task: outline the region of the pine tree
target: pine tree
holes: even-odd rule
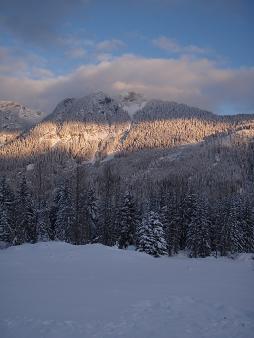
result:
[[[134,240],[136,228],[137,220],[136,212],[134,203],[133,198],[130,192],[128,191],[124,194],[123,203],[120,212],[120,230],[119,228],[120,236],[118,242],[120,250],[121,249],[126,248],[130,245],[134,245]]]
[[[21,244],[25,242],[31,243],[35,243],[37,241],[36,220],[34,208],[31,195],[29,190],[25,176],[23,176],[20,183],[17,194],[16,204],[17,212],[16,226],[15,228],[16,232],[14,242],[16,244]]]
[[[239,252],[243,251],[244,245],[243,231],[244,225],[244,221],[241,217],[242,207],[241,200],[240,196],[235,196],[231,197],[228,201],[224,210],[223,220],[223,224],[221,228],[220,245],[220,251],[222,256],[226,255],[229,253],[233,254]]]
[[[86,219],[85,219],[87,238],[88,242],[89,242],[93,241],[96,236],[98,223],[98,202],[95,193],[94,187],[90,186],[90,187],[87,193],[86,210]]]
[[[119,241],[121,234],[121,211],[123,204],[122,194],[119,194],[119,195],[116,201],[115,200],[114,212],[115,210],[114,221],[114,231],[116,240],[116,244],[119,248]]]
[[[8,225],[8,229],[5,229],[5,239],[9,244],[13,244],[13,242],[15,234],[15,198],[13,193],[8,185],[5,177],[3,177],[0,182],[0,203],[2,207],[3,213],[4,213],[2,222],[6,222],[4,220],[5,218]]]
[[[209,213],[211,222],[210,227],[211,248],[211,252],[214,252],[216,258],[217,256],[218,258],[218,253],[220,249],[221,241],[221,236],[223,225],[226,223],[227,219],[225,212],[225,206],[227,205],[227,201],[224,197],[224,199],[219,199],[209,206]]]
[[[74,241],[74,236],[73,231],[75,220],[75,216],[74,209],[72,203],[71,193],[67,183],[65,183],[61,188],[60,192],[60,196],[58,202],[57,212],[55,225],[56,229],[56,239],[60,241],[65,241],[71,243],[75,242]],[[75,238],[76,240],[76,235]]]
[[[228,219],[231,202],[231,198],[227,197],[220,200],[217,203],[217,210],[214,211],[218,214],[213,215],[216,217],[216,223],[215,225],[217,233],[212,236],[213,238],[215,235],[216,244],[216,248],[220,253],[221,256],[225,256],[228,252],[229,251],[228,240],[228,232],[229,228],[228,223]]]
[[[193,217],[193,215],[195,204],[196,196],[192,191],[188,191],[186,195],[184,197],[180,204],[179,211],[179,224],[180,228],[179,233],[180,238],[179,239],[179,245],[181,250],[185,249],[187,245],[187,235],[189,224],[190,224]]]
[[[241,218],[242,218],[243,238],[243,251],[246,252],[254,252],[254,207],[251,202],[248,198],[244,201],[244,205],[243,205]]]
[[[233,254],[239,252],[243,251],[243,245],[244,247],[243,238],[243,220],[240,219],[240,214],[242,209],[241,200],[238,196],[234,196],[232,199],[229,211],[228,218],[227,229],[228,251]]]
[[[53,241],[54,240],[56,239],[56,223],[59,206],[59,201],[62,193],[61,190],[60,185],[55,189],[53,197],[53,201],[49,211],[49,229],[48,231],[49,239]]]
[[[98,242],[108,246],[113,246],[116,242],[116,237],[115,224],[113,215],[114,211],[113,199],[113,195],[115,180],[113,173],[109,164],[104,167],[103,176],[103,191],[101,195],[99,209],[99,215],[97,231],[96,240]]]
[[[45,202],[42,202],[40,206],[38,208],[36,212],[37,220],[37,235],[38,241],[48,241],[50,238],[50,233],[49,235],[50,228],[49,211],[47,207]]]
[[[160,215],[160,219],[162,223],[166,238],[168,249],[168,254],[170,255],[177,254],[180,248],[180,223],[179,208],[177,202],[176,195],[173,193],[170,197],[169,194],[165,200],[165,205],[161,207]]]
[[[10,237],[10,226],[8,221],[7,212],[7,211],[3,203],[0,203],[0,244],[5,243],[5,244],[9,243]]]
[[[152,245],[152,239],[153,235],[151,227],[148,221],[148,215],[146,215],[142,220],[142,221],[138,226],[136,231],[137,231],[136,237],[137,237],[136,247],[138,251],[143,252],[150,254],[150,249]]]
[[[102,197],[100,201],[99,212],[98,226],[97,229],[96,241],[105,245],[109,246],[113,246],[115,243],[115,224],[112,216],[113,207],[112,202],[112,198],[111,200],[110,196],[108,200]]]
[[[82,171],[79,162],[76,167],[75,174],[74,183],[75,181],[74,188],[74,194],[70,197],[75,199],[73,199],[73,205],[75,217],[75,221],[73,222],[72,237],[72,244],[84,244],[88,242],[90,237],[86,230],[86,194],[82,185],[84,172],[82,167]]]
[[[210,223],[208,217],[208,206],[207,201],[205,197],[195,197],[195,201],[194,206],[193,215],[189,224],[187,234],[187,247],[189,250],[190,257],[205,257],[209,255],[211,251],[210,234]]]
[[[165,232],[164,232],[162,223],[159,220],[159,216],[155,214],[154,215],[154,216],[151,215],[152,221],[151,219],[151,223],[153,226],[153,232],[155,240],[155,245],[156,251],[154,255],[157,257],[157,256],[166,255],[168,252],[167,244],[165,238]]]
[[[151,211],[143,220],[139,226],[137,230],[137,250],[151,255],[155,257],[158,257],[162,255],[166,255],[168,250],[162,223],[159,221],[159,217],[157,213]]]

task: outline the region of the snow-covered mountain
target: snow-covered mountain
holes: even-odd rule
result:
[[[176,141],[172,141],[176,132],[175,127],[171,125],[173,118],[181,118],[216,119],[215,115],[202,110],[173,102],[166,102],[158,100],[151,100],[149,101],[140,94],[132,92],[128,92],[117,96],[112,97],[102,92],[96,92],[80,98],[66,98],[57,105],[53,112],[44,119],[44,123],[47,123],[47,127],[42,124],[35,128],[36,134],[40,134],[40,144],[46,141],[47,147],[58,147],[72,149],[76,156],[82,156],[85,161],[96,163],[98,160],[103,161],[113,158],[116,154],[127,151],[138,150],[142,148],[153,147],[154,142],[161,145],[166,148],[171,147],[172,142],[181,144],[188,142],[192,142],[196,140],[194,136],[186,137],[185,133]],[[165,120],[167,125],[162,128],[160,121],[157,130],[155,130],[151,121],[157,121]],[[143,120],[148,122],[143,126]],[[197,138],[200,140],[201,136]]]
[[[202,109],[184,104],[180,104],[176,102],[172,101],[167,101],[154,99],[146,102],[146,104],[142,106],[137,112],[135,116],[135,120],[153,120],[173,118],[193,118],[212,119],[216,119],[217,115]]]
[[[110,124],[116,122],[123,122],[128,121],[129,117],[127,113],[123,108],[115,99],[100,91],[80,98],[67,98],[60,102],[49,116],[45,117],[47,121],[63,122],[66,121],[94,122],[102,124]]]
[[[30,163],[36,161],[39,154],[50,154],[49,160],[54,171],[54,175],[60,175],[62,169],[71,170],[76,162],[87,164],[102,164],[113,159],[116,166],[121,167],[126,177],[131,172],[139,171],[139,176],[150,173],[160,168],[160,177],[167,175],[172,163],[180,163],[180,159],[189,157],[190,162],[198,145],[203,144],[205,158],[210,146],[213,152],[217,150],[215,140],[221,148],[223,144],[231,144],[236,139],[242,142],[247,137],[250,141],[254,133],[254,115],[220,116],[201,109],[170,101],[155,100],[148,100],[141,94],[130,92],[112,97],[102,92],[96,92],[80,98],[67,98],[60,102],[51,114],[34,126],[35,121],[40,121],[43,115],[27,108],[11,102],[2,103],[1,122],[2,131],[18,130],[19,133],[29,128],[21,137],[0,148],[2,170],[6,172],[22,168]],[[210,157],[206,159],[213,165],[214,158]],[[196,159],[199,163],[198,154],[198,149]],[[11,160],[19,158],[18,162]],[[56,168],[60,166],[59,173]]]
[[[0,113],[1,117],[0,122],[0,126],[1,130],[23,130],[39,122],[44,117],[44,113],[31,109],[24,105],[11,101],[0,101]]]
[[[59,122],[72,121],[91,122],[104,123],[125,122],[129,120],[153,120],[165,118],[184,118],[197,117],[206,119],[209,118],[216,118],[216,115],[212,113],[195,107],[191,107],[185,104],[181,104],[171,101],[166,101],[154,99],[150,100],[147,99],[141,94],[133,92],[126,92],[116,96],[110,96],[103,92],[99,91],[80,98],[66,98],[58,104],[52,113],[47,116],[45,120]]]
[[[39,111],[34,110],[29,108],[28,107],[13,101],[0,101],[0,145],[5,143],[6,141],[10,141],[11,139],[16,137],[21,133],[27,129],[33,126],[42,120],[45,114]]]
[[[52,112],[38,124],[35,123],[42,120],[43,114],[18,104],[4,101],[0,102],[1,119],[2,143],[7,141],[7,132],[11,133],[8,140],[15,137],[28,128],[20,145],[10,144],[9,148],[3,149],[4,154],[7,151],[15,155],[15,149],[19,149],[19,153],[31,146],[31,153],[45,152],[51,149],[60,149],[69,153],[76,158],[93,163],[107,159],[112,159],[115,155],[131,153],[145,149],[170,149],[178,146],[200,142],[206,138],[218,134],[227,134],[244,129],[253,130],[253,116],[246,116],[222,117],[198,108],[170,101],[155,100],[148,100],[141,94],[129,92],[113,97],[99,91],[80,98],[67,98],[60,102]]]

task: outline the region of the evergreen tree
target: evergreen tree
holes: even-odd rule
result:
[[[2,221],[3,223],[7,222],[9,227],[5,229],[5,239],[7,243],[13,244],[13,242],[15,234],[15,198],[13,193],[8,185],[5,177],[3,177],[0,182],[0,204],[4,214],[2,217],[3,217]]]
[[[37,241],[36,220],[34,208],[31,195],[29,190],[25,176],[23,176],[18,189],[16,203],[17,215],[15,231],[16,232],[14,242],[16,244],[21,244],[25,242],[31,243],[35,243]]]
[[[137,230],[137,250],[151,255],[155,257],[158,257],[162,255],[166,255],[168,250],[162,223],[159,221],[159,217],[157,213],[151,211],[143,220]]]
[[[86,209],[86,221],[85,219],[87,238],[88,242],[89,242],[93,241],[96,236],[98,223],[98,202],[95,193],[94,187],[90,186],[90,187],[87,193],[87,199],[86,204],[87,202]]]
[[[123,203],[120,212],[120,230],[119,228],[120,235],[118,243],[120,249],[126,248],[130,245],[134,245],[134,240],[136,228],[137,219],[135,207],[133,198],[130,192],[128,191],[124,194]]]
[[[7,212],[7,211],[3,203],[0,203],[0,243],[10,243],[10,226],[8,221]]]
[[[222,229],[224,225],[227,221],[227,216],[225,212],[226,207],[227,203],[227,199],[223,198],[225,199],[219,199],[211,205],[210,204],[209,213],[211,221],[210,228],[211,248],[211,252],[214,252],[215,256],[217,257],[220,250]]]
[[[103,244],[108,246],[112,246],[114,245],[116,240],[115,237],[116,236],[115,231],[116,233],[115,224],[112,216],[113,207],[112,200],[110,197],[107,201],[106,199],[102,197],[100,201],[99,212],[99,217],[97,230],[96,241]]]
[[[227,221],[222,229],[222,236],[221,236],[224,247],[223,250],[223,254],[231,253],[232,254],[243,251],[244,244],[243,237],[243,219],[240,218],[242,208],[241,199],[239,196],[233,196],[229,207]]]
[[[254,252],[254,207],[251,202],[248,198],[244,201],[244,205],[242,209],[242,214],[241,218],[242,218],[243,238],[243,248],[244,252]]]
[[[114,218],[114,232],[116,240],[116,243],[119,248],[119,241],[121,234],[121,212],[123,204],[123,200],[121,192],[119,195],[120,197],[116,199],[114,209],[115,213]]]
[[[86,216],[87,216],[86,208],[87,200],[87,196],[86,192],[84,188],[83,180],[84,172],[83,167],[81,171],[81,167],[80,164],[77,164],[75,172],[74,183],[74,193],[71,197],[73,198],[73,204],[75,219],[73,223],[72,234],[72,244],[84,244],[90,242],[90,234],[87,228]]]
[[[148,183],[149,199],[149,211],[153,211],[158,213],[160,209],[161,196],[160,195],[159,187],[152,182],[150,182]]]
[[[40,206],[38,208],[36,214],[37,212],[37,235],[38,241],[48,241],[50,238],[50,233],[49,235],[50,230],[49,211],[47,207],[45,202],[42,202]]]
[[[233,196],[228,199],[225,205],[224,211],[222,219],[223,220],[221,229],[220,240],[220,252],[222,256],[226,255],[229,253],[233,254],[237,252],[243,251],[244,245],[243,230],[245,221],[241,218],[242,208],[241,198],[238,196]]]
[[[148,221],[148,213],[142,220],[142,221],[138,226],[136,231],[137,231],[136,237],[137,237],[136,247],[138,251],[143,252],[147,252],[145,253],[151,254],[150,252],[151,250],[150,249],[152,245],[152,238],[153,236],[151,227]]]
[[[49,239],[53,241],[54,240],[56,239],[56,223],[59,206],[59,202],[62,192],[60,186],[60,185],[55,189],[53,197],[53,202],[50,208],[49,213],[49,229],[48,231]]]
[[[96,240],[98,242],[108,246],[113,246],[116,242],[116,232],[114,219],[113,212],[114,214],[113,195],[115,180],[115,178],[112,172],[111,168],[109,164],[104,167],[103,174],[103,185],[102,189],[103,189],[101,196],[99,210],[99,216]]]
[[[179,245],[181,250],[185,249],[187,245],[187,235],[189,224],[191,223],[195,206],[196,195],[191,191],[189,190],[184,197],[180,203],[179,212],[179,224],[180,228],[179,233],[180,238],[178,239],[180,240]]]
[[[188,227],[187,236],[187,247],[189,250],[190,257],[205,257],[209,255],[211,251],[210,236],[210,223],[208,217],[208,206],[207,201],[205,197],[199,197],[201,198],[196,197],[195,200],[193,214],[190,223]]]
[[[65,183],[61,188],[58,202],[56,220],[55,224],[56,230],[56,239],[60,241],[65,241],[71,243],[73,243],[76,238],[76,235],[74,239],[73,227],[74,229],[75,218],[75,214],[73,206],[72,201],[71,193],[67,183]]]
[[[228,229],[229,231],[228,223],[228,219],[231,202],[231,201],[230,197],[226,197],[221,200],[217,201],[217,209],[215,210],[214,217],[216,224],[214,225],[215,229],[210,229],[215,231],[214,235],[212,235],[212,240],[217,242],[215,244],[216,245],[215,249],[219,251],[221,256],[225,256],[227,253],[229,249],[228,244]]]
[[[176,195],[173,193],[170,197],[169,194],[165,200],[165,204],[161,209],[160,215],[160,219],[162,223],[166,238],[168,249],[168,254],[170,255],[177,254],[180,248],[180,230],[181,230],[179,225],[180,223],[179,208],[177,202]]]

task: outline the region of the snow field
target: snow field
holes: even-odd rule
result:
[[[38,243],[34,245],[27,244],[0,251],[0,338],[114,338],[205,338],[252,338],[254,330],[254,261],[250,259],[250,255],[242,255],[236,260],[221,258],[190,259],[183,256],[154,258],[145,254],[97,245],[75,246],[64,243],[57,242],[53,243]]]

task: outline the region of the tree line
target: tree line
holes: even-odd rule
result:
[[[34,195],[26,176],[22,175],[15,191],[12,190],[6,178],[2,178],[0,184],[0,241],[9,245],[19,245],[25,243],[35,243],[39,241],[63,241],[77,245],[82,245],[90,243],[99,243],[109,246],[117,246],[121,249],[125,249],[132,245],[138,250],[157,257],[163,255],[175,255],[181,250],[187,251],[190,257],[205,257],[211,255],[219,255],[223,256],[243,252],[254,252],[254,210],[253,195],[234,193],[212,201],[203,193],[191,186],[187,187],[182,193],[167,186],[167,182],[162,181],[154,188],[141,200],[131,185],[120,189],[119,178],[114,173],[109,165],[105,165],[99,182],[90,180],[84,184],[78,166],[74,177],[60,180],[52,191],[52,198],[46,198],[40,194]]]

